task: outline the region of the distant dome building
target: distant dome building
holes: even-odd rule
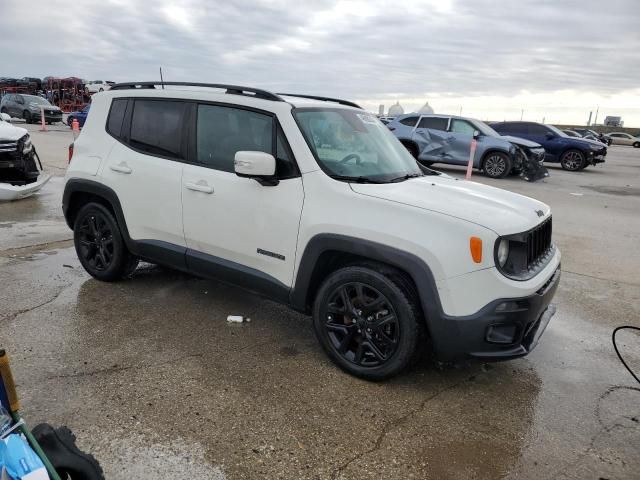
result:
[[[434,112],[433,108],[429,105],[428,100],[418,111],[418,113],[425,114],[433,114]]]
[[[388,116],[393,117],[398,116],[404,114],[404,110],[402,106],[397,102],[389,108],[388,112]]]

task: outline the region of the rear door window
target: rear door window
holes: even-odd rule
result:
[[[445,117],[422,117],[418,125],[418,128],[425,128],[437,130],[446,131],[449,123],[449,118]]]
[[[131,146],[148,154],[175,159],[183,159],[182,147],[183,131],[188,103],[179,101],[163,100],[143,100],[137,99],[134,103],[129,140]]]

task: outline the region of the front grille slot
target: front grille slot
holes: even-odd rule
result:
[[[551,248],[552,244],[552,220],[550,218],[526,234],[527,235],[526,239],[527,251],[527,268],[529,269],[535,266],[548,252]]]

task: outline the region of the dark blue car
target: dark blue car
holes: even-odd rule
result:
[[[583,170],[586,166],[604,162],[607,151],[607,146],[600,142],[588,139],[571,137],[554,126],[531,122],[515,121],[517,122],[504,122],[494,123],[490,126],[502,135],[509,135],[524,138],[541,144],[545,150],[545,162],[559,162],[563,169],[571,171]]]
[[[74,119],[77,119],[80,127],[83,127],[90,109],[90,105],[86,105],[81,111],[76,111],[69,113],[67,120],[67,124],[70,128]]]

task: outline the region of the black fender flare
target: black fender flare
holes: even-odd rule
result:
[[[128,248],[131,248],[133,242],[129,234],[121,204],[117,195],[114,190],[98,182],[86,179],[70,179],[66,182],[63,194],[62,207],[65,220],[69,228],[73,229],[73,220],[70,214],[71,199],[74,193],[85,193],[95,195],[100,197],[107,201],[111,206],[115,215],[123,237]]]
[[[337,234],[318,234],[310,239],[305,248],[298,267],[294,286],[290,294],[290,305],[297,311],[308,312],[308,297],[314,271],[322,254],[326,252],[331,252],[351,254],[394,267],[404,272],[411,277],[416,287],[426,324],[435,346],[440,343],[438,339],[454,332],[447,332],[443,312],[437,287],[434,276],[430,268],[422,259],[411,253],[386,245],[363,239]]]

